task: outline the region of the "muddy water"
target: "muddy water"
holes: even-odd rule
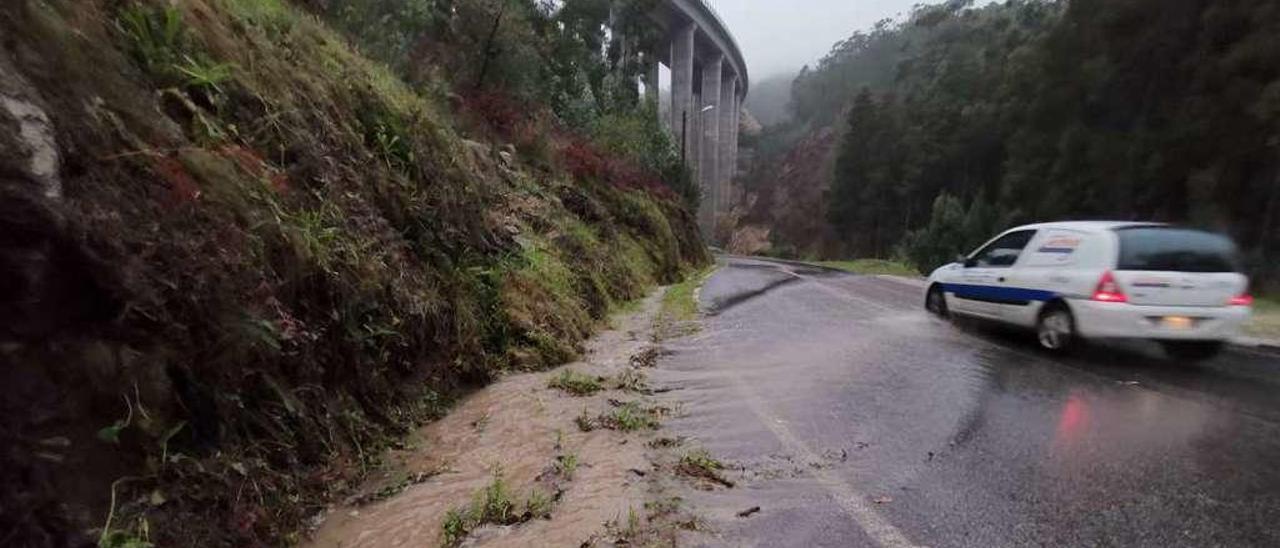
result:
[[[608,399],[633,399],[617,391],[605,391],[591,397],[577,398],[547,387],[547,381],[561,371],[509,376],[462,402],[449,416],[416,432],[409,449],[390,455],[394,466],[364,489],[371,493],[408,476],[439,473],[393,497],[366,505],[335,508],[326,517],[308,546],[317,547],[364,547],[433,546],[441,543],[443,518],[450,509],[463,507],[500,471],[518,505],[538,486],[537,477],[553,465],[558,454],[576,454],[580,463],[572,480],[561,484],[565,492],[552,511],[552,518],[508,527],[487,527],[475,532],[466,544],[473,546],[576,546],[605,532],[606,521],[625,521],[630,511],[642,512],[646,484],[633,470],[648,470],[643,435],[627,435],[603,429],[583,434],[573,420],[585,410],[593,417],[609,408]],[[615,321],[615,328],[590,340],[584,360],[565,367],[590,375],[614,376],[629,366],[630,357],[648,346],[654,317],[660,301],[660,292],[646,300],[640,312]]]

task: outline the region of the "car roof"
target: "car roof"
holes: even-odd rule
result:
[[[1150,226],[1167,226],[1163,223],[1127,221],[1063,221],[1032,224],[1020,226],[1010,230],[1064,229],[1085,232],[1099,232],[1131,227]]]

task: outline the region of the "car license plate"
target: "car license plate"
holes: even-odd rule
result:
[[[1193,328],[1195,323],[1192,318],[1179,316],[1169,316],[1162,319],[1162,324],[1165,328],[1173,330],[1188,330]]]

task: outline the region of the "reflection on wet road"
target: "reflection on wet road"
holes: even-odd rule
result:
[[[702,289],[701,300],[709,315],[702,333],[669,344],[674,354],[653,379],[675,387],[690,413],[669,425],[725,460],[742,466],[740,489],[688,494],[706,513],[725,545],[850,546],[1013,546],[1017,545],[1280,546],[1280,363],[1277,357],[1234,350],[1213,363],[1196,366],[1169,362],[1142,344],[1096,347],[1070,359],[1041,354],[1026,335],[977,326],[957,326],[931,318],[921,310],[922,289],[903,282],[747,259],[731,259]],[[749,518],[736,518],[737,511],[756,505],[763,510]]]

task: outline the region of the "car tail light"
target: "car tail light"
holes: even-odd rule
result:
[[[1102,277],[1097,286],[1091,298],[1094,301],[1114,303],[1124,303],[1128,302],[1128,296],[1121,290],[1112,273],[1108,271]]]
[[[1253,306],[1254,299],[1249,293],[1245,293],[1238,296],[1232,298],[1229,302],[1230,306]]]

